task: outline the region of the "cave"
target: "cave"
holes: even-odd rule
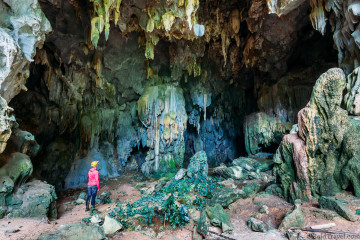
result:
[[[162,239],[187,239],[183,226],[190,226],[190,239],[288,239],[310,239],[310,234],[301,230],[320,223],[327,224],[328,211],[336,212],[332,230],[360,234],[360,225],[356,223],[357,199],[360,195],[360,104],[358,68],[360,58],[359,3],[355,1],[246,0],[0,0],[0,142],[0,239],[67,239],[73,237],[77,239],[149,239],[155,237]],[[92,168],[100,178],[95,204],[88,212],[88,186]],[[35,236],[19,228],[17,220],[31,218],[26,228],[40,224]],[[315,218],[308,215],[316,205],[319,209]],[[2,221],[9,220],[9,226],[2,227]],[[78,217],[68,217],[79,211]],[[348,219],[348,224],[344,224],[342,218]],[[56,221],[64,225],[58,228]]]

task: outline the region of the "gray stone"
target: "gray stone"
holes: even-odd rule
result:
[[[274,195],[274,196],[283,197],[283,192],[282,188],[281,188],[276,184],[272,184],[268,186],[265,190],[266,193]]]
[[[29,155],[31,157],[32,157],[36,156],[40,148],[40,146],[36,141],[34,136],[29,132],[18,129],[20,128],[15,128],[17,129],[14,129],[12,134],[8,142],[8,146],[7,151],[14,152],[18,152]]]
[[[101,215],[97,214],[93,215],[90,219],[91,223],[96,224],[102,222],[102,220]]]
[[[204,237],[206,237],[208,233],[208,231],[210,227],[210,221],[207,214],[205,210],[203,210],[200,215],[200,219],[197,222],[197,232],[203,236]]]
[[[178,181],[178,180],[183,179],[186,175],[186,169],[182,168],[181,168],[176,174],[174,177],[174,179]]]
[[[210,222],[213,226],[217,227],[221,227],[223,233],[231,233],[233,229],[233,226],[230,220],[230,216],[228,214],[223,208],[220,204],[216,204],[212,207],[210,206],[206,208],[206,212],[210,220]]]
[[[223,177],[227,179],[230,178],[237,180],[241,180],[248,179],[249,175],[249,172],[241,167],[239,166],[225,167],[227,166],[223,165],[213,169],[214,173]]]
[[[251,217],[248,221],[248,226],[252,231],[259,232],[266,232],[270,230],[271,229],[270,226],[269,226],[262,221],[253,217]]]
[[[91,240],[100,240],[105,239],[105,234],[103,228],[98,226],[92,225],[88,225],[84,223],[71,223],[73,224],[61,225],[57,230],[50,232],[46,233],[42,233],[38,238],[38,240],[64,240],[66,239],[71,240],[78,240],[82,239]]]
[[[259,210],[259,212],[265,214],[269,214],[269,210],[268,206],[264,205],[263,204]]]
[[[295,203],[294,209],[291,210],[287,213],[286,214],[279,227],[281,229],[287,230],[293,227],[304,228],[305,226],[305,220],[300,204],[301,201]]]
[[[122,224],[115,219],[108,216],[105,216],[105,218],[103,226],[105,234],[112,234],[116,232],[121,230],[123,228]]]
[[[190,162],[187,169],[187,176],[190,177],[195,176],[200,174],[206,176],[207,176],[208,172],[208,166],[207,157],[205,151],[200,151],[190,158]]]
[[[37,180],[35,180],[24,184],[21,186],[11,195],[5,200],[8,206],[9,218],[19,218],[30,217],[42,219],[43,218],[57,218],[56,200],[57,198],[54,187],[44,182]]]
[[[346,205],[340,201],[334,199],[330,197],[323,196],[318,199],[320,207],[321,208],[330,210],[334,211],[347,220],[352,221],[356,221],[356,217]]]
[[[219,204],[223,207],[227,207],[232,203],[241,198],[246,198],[246,194],[243,190],[237,189],[224,188],[226,187],[222,188],[220,188],[215,191],[209,203],[211,205]]]

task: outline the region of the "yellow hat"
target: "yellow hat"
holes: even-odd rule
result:
[[[94,161],[91,163],[91,167],[96,167],[97,166],[99,162],[98,161]]]

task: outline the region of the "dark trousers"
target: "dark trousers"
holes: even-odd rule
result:
[[[88,195],[86,200],[86,204],[87,206],[90,199],[91,197],[91,204],[94,208],[95,204],[95,200],[97,192],[97,186],[95,185],[91,185],[93,186],[88,186]]]

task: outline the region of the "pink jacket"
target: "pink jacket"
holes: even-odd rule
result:
[[[99,175],[99,173],[96,168],[91,168],[88,173],[88,179],[89,177],[88,185],[97,185],[97,189],[100,190]]]

